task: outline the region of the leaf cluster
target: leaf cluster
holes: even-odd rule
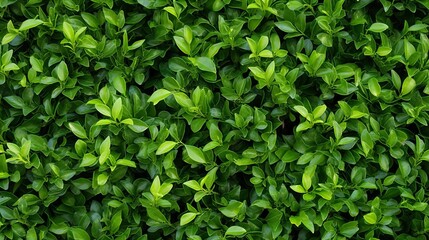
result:
[[[429,38],[429,2],[424,0],[245,0],[3,0],[0,6],[0,239],[166,239],[219,240],[236,238],[273,240],[304,239],[427,239],[429,232],[428,182],[429,160]]]

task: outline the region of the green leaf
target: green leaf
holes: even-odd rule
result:
[[[416,86],[416,82],[413,78],[408,76],[404,81],[402,85],[401,91],[401,95],[403,96],[406,95],[412,91]]]
[[[187,224],[193,220],[195,219],[195,217],[199,214],[195,213],[189,212],[191,213],[185,213],[185,214],[181,216],[180,221],[180,226],[183,226]]]
[[[156,152],[156,155],[161,155],[170,151],[177,145],[177,142],[171,141],[166,141],[162,143],[158,148]]]
[[[109,178],[109,176],[105,173],[101,173],[103,174],[99,174],[97,178],[97,183],[100,187],[101,186],[105,185]]]
[[[134,125],[134,121],[132,119],[128,118],[123,120],[119,123],[121,123],[127,125]]]
[[[177,18],[178,18],[178,16],[174,8],[175,7],[168,6],[170,7],[165,7],[162,9],[168,12]]]
[[[372,149],[373,149],[374,145],[374,143],[371,136],[367,130],[366,129],[362,131],[361,136],[361,142],[363,150],[366,156],[367,156]]]
[[[166,98],[172,94],[171,92],[165,89],[158,89],[149,97],[148,102],[152,102],[155,105]]]
[[[304,173],[302,177],[302,185],[305,190],[305,191],[309,191],[307,190],[311,187],[312,181],[311,176],[309,174],[305,173]]]
[[[33,56],[31,56],[30,59],[30,63],[33,69],[38,72],[43,72],[43,65],[44,65],[43,61],[40,60]]]
[[[81,15],[86,24],[87,24],[91,27],[93,28],[97,28],[99,24],[98,20],[93,14],[85,12],[82,12]]]
[[[366,214],[363,216],[366,223],[371,224],[369,225],[373,225],[377,223],[377,215],[373,212]]]
[[[3,67],[3,71],[7,72],[10,71],[15,71],[20,69],[18,65],[14,63],[11,63],[7,64],[7,65]]]
[[[188,155],[193,161],[204,164],[205,163],[207,163],[206,159],[202,150],[197,147],[190,145],[185,145],[186,150]]]
[[[387,24],[381,23],[373,23],[368,30],[369,31],[375,32],[378,33],[382,32],[388,29],[389,28]]]
[[[19,31],[23,31],[28,30],[32,28],[34,28],[44,23],[42,20],[34,19],[28,19],[23,22],[22,23],[19,29]]]
[[[274,23],[278,28],[284,32],[291,33],[297,32],[297,31],[294,25],[289,21],[282,21]]]
[[[352,238],[359,230],[358,223],[357,221],[350,221],[352,222],[345,223],[341,225],[340,229],[340,233],[344,236],[348,238]]]
[[[68,68],[65,62],[63,61],[61,61],[56,68],[56,73],[60,81],[64,81],[68,78],[69,74]]]
[[[261,79],[265,79],[265,72],[259,67],[249,67],[249,71],[250,69],[251,71],[255,77]]]
[[[314,126],[312,125],[314,124],[310,124],[312,123],[305,121],[307,122],[300,123],[296,128],[296,132],[299,132],[304,131]]]
[[[150,192],[151,192],[153,196],[157,196],[158,192],[159,193],[161,185],[160,181],[159,176],[156,176],[154,179],[150,188]]]
[[[399,75],[396,71],[392,70],[391,71],[391,78],[394,85],[397,90],[400,90],[401,86],[401,80]]]
[[[307,192],[304,188],[303,186],[299,185],[291,185],[290,188],[294,191],[298,193],[305,193]]]
[[[318,36],[317,37],[321,42],[324,46],[328,47],[332,47],[333,45],[333,41],[332,36],[326,33],[320,33],[316,35]]]
[[[422,155],[420,158],[420,159],[425,161],[429,161],[429,150],[426,150]]]
[[[2,45],[4,45],[9,43],[13,41],[18,35],[18,33],[8,33],[4,35],[2,39]]]
[[[300,10],[303,6],[303,4],[299,1],[290,1],[286,4],[289,9],[293,11],[298,10]]]
[[[31,228],[27,230],[26,236],[26,240],[36,240],[38,239],[37,234],[37,233],[34,227],[31,227]]]
[[[187,43],[191,44],[193,39],[193,35],[192,30],[189,26],[185,25],[183,29],[184,29],[184,38]]]
[[[8,97],[4,97],[4,100],[14,108],[19,109],[21,109],[25,107],[25,103],[23,99],[21,97],[15,96],[6,96]]]
[[[230,227],[229,227],[225,233],[225,236],[239,236],[244,234],[247,233],[246,229],[242,228],[244,227],[236,226],[232,226]]]
[[[320,67],[321,67],[325,60],[326,56],[326,54],[322,52],[319,52],[315,50],[311,53],[308,64],[309,65],[305,65],[309,67],[308,68],[307,70],[311,70],[308,72],[312,75],[315,74]]]
[[[71,131],[78,137],[82,139],[88,139],[87,134],[85,130],[81,125],[79,122],[72,122],[68,124]]]
[[[113,80],[112,82],[115,89],[122,94],[125,95],[127,90],[126,87],[126,83],[125,79],[121,76],[116,76]]]
[[[175,94],[174,92],[174,97],[177,103],[181,106],[185,108],[190,108],[194,107],[194,105],[191,99],[185,93],[181,92],[176,92]]]
[[[350,117],[352,119],[356,119],[361,118],[368,115],[367,113],[361,112],[357,110],[352,110]]]
[[[102,114],[103,115],[109,117],[111,117],[111,110],[107,105],[103,104],[96,104],[95,106],[96,110]]]
[[[309,229],[313,234],[314,232],[314,225],[312,221],[304,211],[300,211],[299,216],[301,220],[301,221],[307,229]]]
[[[149,128],[148,124],[141,120],[137,119],[133,119],[133,124],[128,126],[130,129],[136,133],[141,133],[148,129]]]
[[[301,155],[301,154],[293,150],[289,150],[284,153],[284,154],[281,158],[282,161],[287,163],[292,162],[298,159]]]
[[[215,64],[212,59],[211,59],[207,57],[197,57],[195,62],[197,67],[201,70],[204,71],[214,73],[216,73],[216,68]]]
[[[80,163],[79,167],[85,167],[92,166],[97,162],[97,158],[92,154],[90,153],[86,153],[83,157],[81,164]]]
[[[305,118],[307,118],[309,115],[308,111],[305,107],[300,105],[297,105],[293,107],[295,111],[296,111],[302,116]]]
[[[215,167],[207,173],[205,177],[201,180],[200,184],[201,186],[205,185],[207,189],[211,189],[214,183],[217,176],[216,175],[218,168],[219,167]]]
[[[89,240],[91,239],[89,235],[84,229],[76,227],[70,227],[68,231],[72,233],[73,239],[85,240]]]
[[[354,137],[345,137],[341,139],[338,144],[338,145],[342,146],[340,145],[345,145],[353,143],[354,143],[358,140]]]
[[[314,119],[317,119],[321,117],[325,112],[327,108],[327,106],[325,105],[321,105],[317,107],[312,111],[314,112],[312,112]]]
[[[117,14],[113,11],[109,9],[105,8],[103,8],[103,11],[104,17],[108,23],[109,23],[113,25],[118,27],[120,26],[119,23]]]
[[[368,82],[368,86],[371,93],[373,95],[377,97],[379,96],[381,92],[381,88],[379,84],[377,79],[375,78],[371,78]]]
[[[119,98],[114,102],[112,109],[112,114],[111,114],[114,120],[120,121],[122,118],[122,111],[123,109],[122,100],[123,99]]]
[[[176,44],[180,50],[184,53],[190,56],[191,48],[189,44],[183,37],[175,36],[173,38]]]
[[[145,210],[147,210],[148,217],[157,222],[163,223],[167,223],[168,221],[164,214],[161,211],[154,207],[149,207]]]
[[[73,28],[68,22],[64,21],[63,24],[63,33],[66,38],[67,39],[73,42],[75,41],[75,33]]]
[[[377,49],[377,54],[380,56],[385,56],[389,55],[392,51],[392,48],[391,47],[381,46]]]
[[[118,165],[130,167],[135,168],[137,167],[135,162],[132,161],[127,159],[119,159],[118,161],[117,159],[116,165]]]
[[[189,181],[183,183],[183,184],[196,191],[200,191],[204,189],[202,187],[197,181],[193,180],[189,180]]]
[[[115,234],[119,229],[122,223],[122,211],[119,211],[113,215],[110,222],[110,232],[113,234]]]

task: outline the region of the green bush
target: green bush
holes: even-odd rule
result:
[[[429,234],[428,180],[429,162],[429,38],[429,0],[130,0],[1,0],[0,41],[0,239],[211,239],[416,239],[426,239]]]

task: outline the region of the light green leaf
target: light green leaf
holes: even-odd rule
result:
[[[194,105],[191,99],[185,93],[181,92],[176,92],[175,94],[174,92],[174,97],[177,103],[181,106],[185,108],[189,108],[194,107]]]
[[[294,25],[289,21],[283,21],[279,22],[276,22],[274,23],[280,30],[284,32],[291,33],[297,32],[297,31]]]
[[[65,62],[63,61],[62,61],[57,65],[56,69],[56,73],[60,81],[64,81],[68,78],[69,74],[68,68]]]
[[[135,168],[137,167],[135,162],[132,161],[127,159],[119,159],[118,161],[117,159],[116,165],[118,165],[130,167]]]
[[[69,122],[69,127],[72,132],[78,137],[83,139],[87,139],[87,135],[85,130],[81,125],[79,122],[71,122],[70,124]]]
[[[67,22],[64,21],[63,24],[63,33],[66,38],[67,39],[73,42],[75,41],[74,37],[75,35],[73,27]]]
[[[299,105],[297,105],[293,107],[295,111],[296,111],[302,116],[305,118],[307,118],[309,114],[307,109],[303,106]]]
[[[147,210],[148,217],[157,222],[163,223],[167,223],[168,221],[164,214],[161,211],[154,207],[149,207],[145,210]]]
[[[24,21],[21,25],[19,29],[19,31],[23,31],[28,30],[35,27],[40,26],[38,25],[45,23],[41,20],[37,19],[28,19]]]
[[[315,120],[316,119],[317,119],[321,117],[325,112],[327,108],[328,107],[324,104],[322,105],[321,105],[315,108],[312,113]]]
[[[112,109],[112,116],[114,120],[118,120],[120,121],[122,117],[122,111],[123,109],[122,100],[123,99],[119,98],[114,102]]]
[[[373,23],[368,30],[369,31],[375,32],[378,33],[382,32],[388,29],[389,28],[387,24],[381,23]]]
[[[366,214],[363,216],[366,223],[373,225],[377,223],[377,215],[373,212]]]
[[[381,92],[381,88],[379,84],[377,79],[375,78],[371,78],[368,82],[368,86],[371,93],[373,95],[377,97],[379,96]]]
[[[155,105],[162,100],[166,98],[172,94],[171,92],[165,89],[158,89],[149,97],[148,102],[152,102]]]
[[[189,157],[194,161],[200,163],[207,163],[206,159],[202,150],[197,147],[189,145],[185,145],[186,150]]]
[[[166,141],[162,143],[158,148],[156,152],[156,155],[160,155],[168,152],[172,150],[177,144],[177,142],[171,141]]]
[[[350,221],[352,222],[345,223],[341,225],[340,229],[340,233],[344,236],[348,238],[352,238],[354,234],[355,234],[359,231],[358,222],[356,221]]]
[[[89,235],[84,229],[76,227],[72,227],[70,228],[69,229],[69,233],[70,231],[74,239],[85,240],[89,240],[91,239]]]
[[[103,8],[103,10],[104,16],[107,22],[115,26],[119,27],[118,17],[116,13],[114,11],[107,8]]]
[[[7,72],[11,71],[15,71],[20,69],[18,65],[14,63],[9,63],[3,67],[3,71]]]
[[[412,77],[408,76],[404,81],[402,85],[401,91],[401,95],[403,96],[406,95],[412,91],[416,86],[416,82]]]
[[[188,55],[190,55],[191,49],[190,45],[185,40],[183,37],[175,36],[173,38],[176,44],[180,50],[184,53]]]
[[[30,59],[30,63],[33,69],[38,72],[43,72],[43,66],[44,64],[42,60],[40,60],[33,56],[31,56]]]
[[[213,60],[207,57],[198,57],[195,59],[195,63],[198,68],[203,71],[214,73],[216,73],[216,66]]]
[[[126,83],[125,79],[121,76],[116,76],[113,80],[112,82],[115,89],[122,94],[125,95],[127,90],[126,87]]]
[[[183,184],[196,191],[200,191],[204,189],[202,187],[197,181],[193,180],[190,180],[183,183]]]
[[[113,215],[111,219],[110,226],[110,232],[113,234],[115,234],[119,229],[122,222],[122,211],[119,211]]]
[[[199,214],[195,213],[189,212],[191,213],[185,213],[185,214],[181,216],[180,221],[180,226],[186,225],[187,224],[193,220],[195,219],[195,217]]]
[[[201,180],[200,184],[201,186],[205,185],[207,189],[211,189],[214,183],[216,178],[216,174],[218,169],[218,167],[215,167],[207,173],[205,177]]]
[[[185,41],[189,44],[191,44],[193,39],[193,35],[192,30],[189,26],[185,25],[184,28],[184,37]]]
[[[156,176],[153,181],[150,188],[150,191],[153,196],[157,196],[158,192],[159,193],[161,185],[160,181],[159,176]]]
[[[81,164],[80,163],[79,167],[86,167],[94,165],[97,161],[97,156],[96,158],[93,154],[89,153],[86,153],[83,157]]]
[[[304,186],[298,185],[291,185],[290,188],[294,191],[298,193],[306,193],[306,190],[302,187]]]
[[[111,110],[107,105],[103,104],[95,104],[95,106],[96,110],[102,114],[103,115],[109,117],[111,117]]]
[[[4,45],[9,43],[13,41],[18,35],[18,33],[8,33],[4,35],[2,39],[2,45]]]
[[[109,178],[109,174],[108,176],[107,173],[101,173],[103,174],[99,174],[97,178],[97,183],[100,187],[101,186],[105,185]]]
[[[239,236],[244,234],[248,231],[242,227],[238,226],[232,226],[228,228],[225,234],[227,236]]]

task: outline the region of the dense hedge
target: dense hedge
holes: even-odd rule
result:
[[[424,0],[124,0],[2,0],[0,28],[1,51],[0,92],[0,239],[223,239],[228,238],[265,239],[427,239],[429,228],[428,186],[429,156],[429,67],[428,50],[429,2]]]

